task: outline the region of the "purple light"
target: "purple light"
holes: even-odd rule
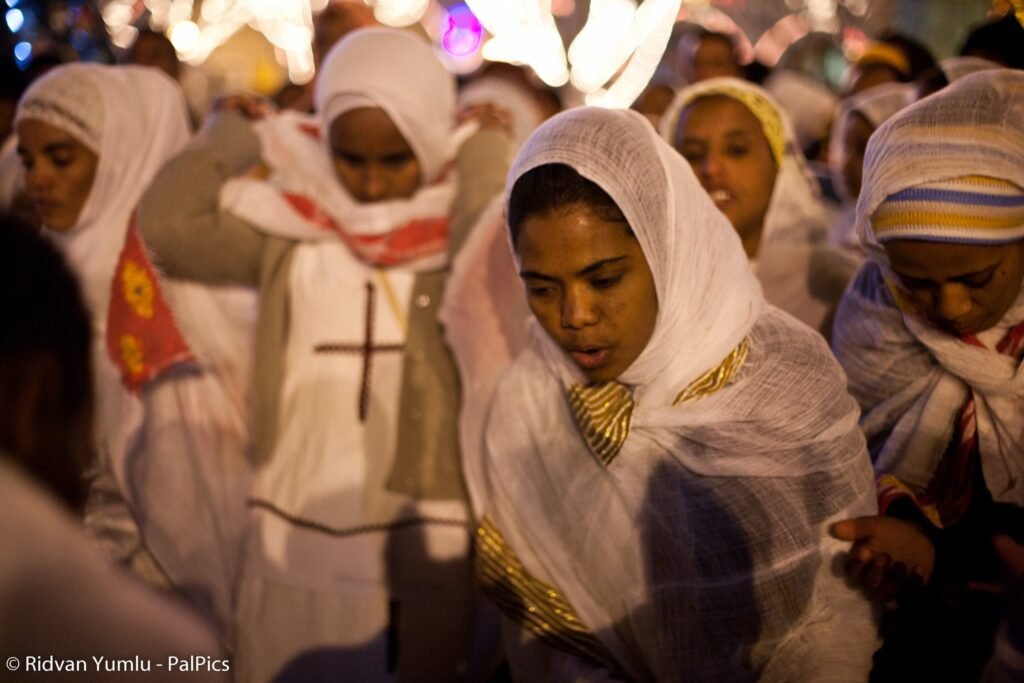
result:
[[[463,4],[458,4],[450,8],[447,14],[445,30],[443,34],[442,45],[447,52],[455,56],[465,56],[473,53],[479,48],[482,38],[483,29],[479,21],[467,6]]]

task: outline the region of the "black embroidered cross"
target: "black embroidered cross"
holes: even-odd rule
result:
[[[375,311],[375,289],[372,283],[366,282],[365,341],[361,344],[331,343],[317,344],[314,348],[315,353],[360,353],[363,358],[363,368],[359,399],[359,418],[361,422],[365,422],[368,410],[373,354],[383,352],[401,352],[404,348],[404,344],[389,344],[375,345],[373,339]]]

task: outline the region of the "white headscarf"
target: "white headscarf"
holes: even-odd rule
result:
[[[315,104],[325,131],[340,114],[357,107],[376,106],[384,110],[411,146],[420,163],[424,183],[435,179],[455,156],[457,145],[453,136],[456,126],[456,95],[454,78],[442,65],[427,42],[408,30],[375,27],[357,30],[349,34],[330,50],[321,67],[316,81]]]
[[[635,112],[581,107],[555,116],[530,136],[510,174],[506,191],[527,171],[545,164],[566,164],[602,188],[617,203],[635,233],[653,275],[659,304],[655,330],[645,350],[617,380],[629,386],[636,405],[619,455],[606,467],[590,451],[572,414],[566,390],[583,379],[573,361],[534,323],[529,345],[498,385],[490,411],[481,463],[466,464],[467,477],[477,512],[495,525],[531,576],[554,586],[610,654],[615,666],[631,680],[729,680],[763,674],[766,680],[809,680],[815,666],[831,667],[832,680],[863,680],[875,642],[867,604],[825,570],[837,546],[823,531],[824,520],[835,515],[872,510],[873,486],[853,403],[844,392],[842,375],[821,338],[764,303],[736,233],[706,195],[687,163]],[[675,407],[672,400],[695,379],[718,365],[746,338],[751,352],[728,387]],[[840,623],[846,635],[840,656],[836,638]]]
[[[667,404],[686,385],[717,364],[748,334],[764,303],[761,289],[751,272],[742,251],[734,249],[740,238],[705,193],[688,193],[695,176],[685,164],[673,163],[678,155],[669,146],[653,140],[640,114],[605,116],[591,109],[579,109],[558,116],[558,125],[543,125],[529,140],[510,171],[506,191],[506,203],[516,180],[529,170],[548,163],[565,163],[606,191],[616,201],[641,244],[653,274],[659,302],[657,325],[646,348],[621,377],[622,382],[633,386],[654,404]],[[564,352],[544,335],[537,335],[543,342],[544,355],[559,368],[565,382],[581,382],[581,373]],[[638,136],[638,145],[627,148],[615,134]],[[637,162],[642,153],[661,162],[644,168]],[[673,226],[671,230],[645,230],[640,226]],[[631,180],[625,184],[623,170],[629,168]]]
[[[836,115],[829,146],[829,169],[833,184],[843,201],[853,203],[857,199],[846,185],[842,172],[842,163],[845,155],[842,131],[853,114],[861,114],[874,130],[907,105],[914,88],[912,84],[900,83],[886,83],[860,92],[843,100]]]
[[[189,138],[188,120],[182,93],[171,79],[157,69],[129,66],[114,67],[90,64],[70,64],[56,68],[34,83],[20,101],[16,121],[36,119],[60,128],[94,150],[98,156],[98,164],[92,188],[75,226],[67,233],[49,233],[59,244],[81,281],[95,325],[105,327],[111,281],[118,256],[123,245],[130,217],[142,194],[164,162],[180,150]]]
[[[784,111],[771,95],[756,85],[735,78],[717,78],[707,80],[680,90],[662,118],[660,126],[661,134],[671,145],[675,145],[681,113],[695,100],[703,96],[722,95],[740,101],[758,118],[778,165],[776,178],[768,209],[765,216],[755,268],[767,300],[815,328],[823,321],[828,309],[828,302],[821,301],[811,290],[813,247],[825,240],[827,219],[816,182],[808,168],[789,120]],[[770,108],[782,129],[768,130],[765,126],[765,107]],[[762,109],[760,113],[750,106],[753,101]]]
[[[459,145],[472,128],[457,128],[454,80],[437,59],[427,41],[406,30],[376,27],[356,30],[340,41],[329,53],[318,74],[316,89],[317,118],[284,111],[253,126],[261,142],[262,158],[272,172],[267,181],[239,177],[226,183],[221,194],[221,206],[265,232],[297,240],[338,239],[340,226],[345,241],[381,238],[415,220],[448,217],[458,182],[449,171]],[[377,106],[385,111],[410,145],[420,165],[422,185],[411,198],[367,203],[357,202],[337,179],[329,143],[330,124],[349,109]],[[444,263],[445,244],[432,241],[425,257],[416,254],[402,264],[413,270],[433,270]],[[299,212],[285,197],[298,195],[313,208],[305,213]],[[362,256],[373,259],[372,251]],[[325,220],[334,224],[325,229]]]
[[[956,416],[972,390],[977,404],[979,446],[985,479],[995,499],[1024,505],[1024,420],[1020,408],[1024,390],[1024,366],[992,349],[1006,329],[1024,320],[1024,296],[1020,296],[996,327],[979,335],[988,348],[979,348],[940,331],[914,315],[900,311],[889,289],[899,284],[872,229],[871,218],[880,204],[893,194],[925,184],[968,176],[988,176],[1024,187],[1024,74],[1014,70],[1001,69],[970,74],[935,94],[910,106],[881,126],[870,139],[865,159],[864,184],[857,207],[858,232],[872,263],[862,271],[844,300],[837,317],[834,348],[850,379],[850,389],[864,410],[862,425],[870,440],[884,439],[876,454],[876,470],[894,475],[917,492],[925,490],[950,440]]]
[[[828,131],[837,102],[837,95],[822,82],[802,72],[791,69],[776,69],[765,84],[765,89],[777,99],[792,122],[801,148],[806,149],[811,144],[824,138]]]

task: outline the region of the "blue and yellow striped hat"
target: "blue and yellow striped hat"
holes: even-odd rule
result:
[[[1024,239],[1024,189],[1009,181],[984,176],[972,175],[923,184],[900,191],[887,197],[871,215],[871,226],[878,243],[899,239],[968,244],[1005,244]]]

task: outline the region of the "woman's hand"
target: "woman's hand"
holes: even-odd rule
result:
[[[875,598],[882,602],[892,600],[900,591],[913,586],[922,586],[928,582],[934,569],[935,549],[931,541],[917,525],[896,518],[877,516],[868,516],[838,522],[832,525],[831,532],[836,539],[854,542],[845,565],[849,577],[864,588]]]
[[[212,111],[232,111],[241,115],[250,120],[259,120],[274,112],[274,106],[270,101],[257,95],[249,94],[236,94],[216,99],[212,106]]]

